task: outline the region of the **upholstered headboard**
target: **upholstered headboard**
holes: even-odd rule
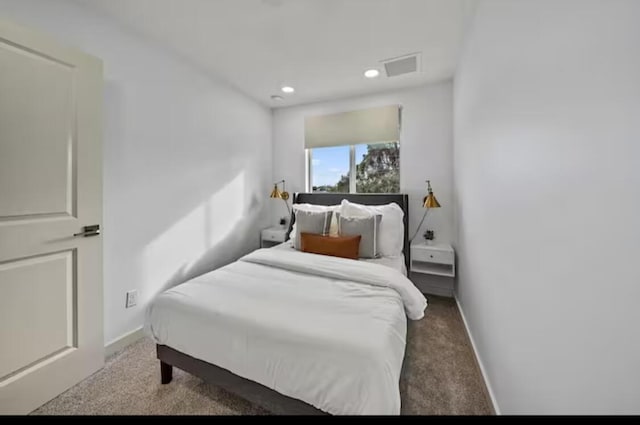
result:
[[[340,204],[343,199],[356,203],[367,205],[381,205],[394,202],[401,207],[404,213],[404,239],[403,252],[407,269],[410,270],[410,247],[408,235],[409,211],[408,194],[352,194],[330,193],[294,193],[293,199],[293,203],[306,203],[320,205],[335,205]],[[295,214],[292,215],[287,235],[291,232],[292,227],[295,220]]]

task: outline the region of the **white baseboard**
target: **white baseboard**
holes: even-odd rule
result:
[[[105,346],[105,358],[110,356],[132,344],[145,336],[144,327],[140,327],[117,338],[109,342]]]
[[[454,295],[455,300],[459,311],[461,315],[465,328],[470,341],[479,367],[485,383],[486,388],[489,394],[494,411],[496,415],[501,415],[501,413],[490,382],[482,361],[476,346],[474,339],[467,322],[464,312],[458,299],[457,295]]]

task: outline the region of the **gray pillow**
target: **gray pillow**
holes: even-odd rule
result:
[[[362,258],[378,258],[380,251],[378,244],[379,225],[382,219],[382,215],[378,215],[366,217],[344,217],[337,213],[339,234],[342,236],[350,236],[361,235],[359,250],[359,256]]]
[[[324,235],[328,235],[330,228],[331,220],[333,212],[329,210],[327,211],[315,211],[295,210],[296,235],[294,245],[296,249],[300,250],[300,240],[301,242],[300,234],[304,232]]]

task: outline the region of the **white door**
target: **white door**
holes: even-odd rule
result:
[[[104,362],[102,272],[102,236],[85,237],[73,235],[82,231],[84,225],[102,225],[101,136],[102,61],[75,50],[59,45],[47,37],[0,20],[0,414],[23,414],[31,411],[101,368]]]

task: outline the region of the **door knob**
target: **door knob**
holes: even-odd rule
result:
[[[77,237],[87,237],[96,236],[100,234],[100,226],[96,224],[96,225],[83,226],[83,231],[79,233],[76,233],[72,236]]]

